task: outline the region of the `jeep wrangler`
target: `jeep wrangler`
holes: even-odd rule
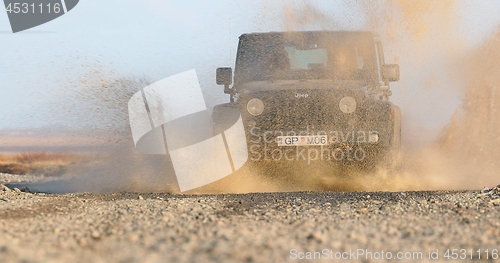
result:
[[[395,64],[385,64],[382,46],[379,37],[370,32],[360,31],[313,31],[309,32],[277,32],[244,34],[240,36],[235,65],[233,83],[233,70],[229,67],[217,68],[216,73],[216,81],[218,85],[224,85],[224,92],[230,95],[230,102],[214,106],[212,115],[215,135],[226,129],[241,115],[245,129],[248,152],[250,162],[269,161],[324,161],[346,163],[365,163],[373,161],[385,160],[389,153],[400,146],[401,134],[401,120],[400,109],[388,100],[392,94],[389,83],[399,80],[399,66]]]

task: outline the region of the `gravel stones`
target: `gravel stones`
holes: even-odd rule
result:
[[[12,190],[6,186],[2,184],[0,184],[0,191],[9,192],[13,191]]]
[[[120,193],[104,194],[70,194],[58,195],[8,191],[0,184],[0,262],[224,262],[298,262],[290,258],[290,250],[295,249],[300,252],[328,249],[342,252],[351,249],[367,249],[373,251],[423,251],[424,255],[430,250],[453,248],[492,250],[500,248],[500,231],[499,186],[486,191],[388,192],[357,192],[353,193],[331,192],[263,193],[235,195],[189,195]]]

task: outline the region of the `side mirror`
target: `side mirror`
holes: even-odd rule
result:
[[[391,82],[397,81],[401,78],[400,77],[399,65],[395,64],[387,64],[382,66],[382,75],[383,79],[388,81]]]
[[[216,84],[219,85],[223,85],[228,86],[232,84],[232,68],[228,67],[224,67],[220,68],[217,68],[216,73]]]

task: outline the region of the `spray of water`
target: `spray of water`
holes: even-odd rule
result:
[[[166,192],[179,191],[171,165],[165,156],[140,154],[135,148],[130,130],[127,105],[130,98],[137,91],[150,84],[146,76],[122,76],[96,65],[89,72],[81,72],[77,79],[72,81],[66,90],[58,92],[57,100],[53,104],[52,115],[54,119],[60,119],[66,122],[78,123],[76,131],[72,130],[74,140],[84,139],[94,141],[85,161],[67,167],[67,173],[59,180],[27,186],[33,190],[58,193],[73,192],[117,192],[121,191],[144,192]],[[59,132],[68,132],[63,130]]]

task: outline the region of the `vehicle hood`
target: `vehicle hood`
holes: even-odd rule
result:
[[[281,80],[277,81],[255,81],[246,83],[240,86],[244,93],[281,91],[290,90],[333,90],[358,89],[367,90],[367,85],[365,81],[344,81],[322,80]]]

